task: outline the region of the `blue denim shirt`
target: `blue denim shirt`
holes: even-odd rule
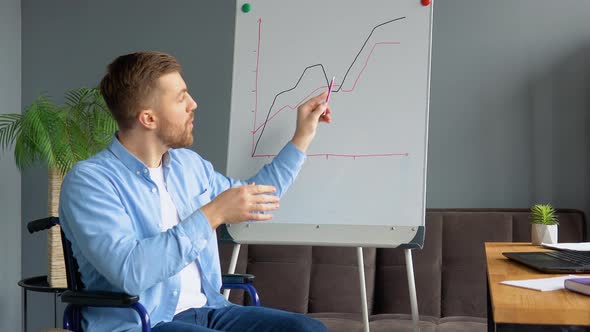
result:
[[[115,137],[108,148],[87,160],[80,162],[67,174],[61,189],[59,214],[63,231],[72,244],[73,253],[78,262],[82,280],[88,290],[123,292],[140,296],[140,301],[148,311],[153,326],[162,321],[172,321],[177,304],[180,287],[180,270],[195,260],[201,273],[202,289],[208,300],[206,306],[219,307],[230,305],[220,293],[221,275],[216,234],[212,229],[200,208],[226,189],[251,182],[276,186],[278,196],[282,195],[294,180],[305,159],[305,155],[289,142],[271,163],[265,166],[251,179],[240,181],[222,175],[214,170],[211,164],[189,149],[170,149],[164,156],[162,162],[167,188],[177,208],[180,220],[178,225],[166,231],[161,231],[160,200],[157,186],[151,179],[147,166],[128,151]],[[140,329],[140,319],[132,309],[96,308],[85,308],[83,312],[83,326],[85,331],[135,331]]]

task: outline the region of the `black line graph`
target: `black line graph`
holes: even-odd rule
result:
[[[263,124],[257,127],[256,118],[256,113],[258,106],[258,98],[256,94],[254,126],[252,131],[253,141],[251,155],[252,157],[273,156],[271,155],[257,155],[256,151],[263,135],[266,127],[271,118],[271,114],[278,97],[297,88],[308,71],[315,68],[320,68],[327,86],[329,81],[324,64],[320,63],[305,67],[295,84],[290,88],[280,91],[275,95],[264,120]],[[342,90],[351,70],[357,61],[360,55],[366,47],[374,32],[379,28],[388,24],[405,19],[407,17],[403,16],[383,22],[373,27],[368,35],[343,76],[341,82],[336,89],[333,88],[332,93],[347,92],[352,92],[364,70],[364,66],[360,72],[356,79],[352,88],[347,90]],[[255,93],[258,94],[258,77],[259,67],[261,31],[262,20],[258,18],[258,43],[256,69],[256,82]],[[390,44],[399,44],[399,42],[375,42],[365,63],[365,67],[372,53],[376,46]],[[393,153],[391,154],[381,154],[373,156],[394,156],[403,155],[407,156],[407,153]],[[373,155],[350,155],[350,157],[367,157]],[[259,130],[260,132],[254,144],[255,135]],[[285,106],[273,115],[277,114],[283,109],[290,106]],[[331,154],[325,154],[326,157]]]

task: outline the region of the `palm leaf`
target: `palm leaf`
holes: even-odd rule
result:
[[[14,157],[16,165],[21,171],[29,167],[38,160],[39,155],[34,149],[31,143],[27,139],[26,135],[21,135],[17,137],[14,148]]]
[[[88,110],[89,106],[92,102],[89,98],[91,97],[90,90],[84,87],[78,89],[67,91],[65,95],[66,101],[65,106],[67,110],[66,115],[68,119],[68,126],[75,126],[81,129],[83,133],[88,133],[83,139],[90,144],[91,135],[92,129],[90,124],[91,120],[90,118],[91,114]]]
[[[25,138],[23,142],[28,144],[33,152],[42,160],[46,162],[49,167],[56,166],[55,151],[55,143],[54,138],[59,134],[59,114],[56,110],[56,107],[52,104],[48,98],[42,95],[25,111],[22,123],[22,135]]]
[[[93,154],[91,150],[90,145],[89,133],[83,128],[75,122],[70,120],[67,124],[67,137],[66,139],[69,145],[71,150],[74,155],[76,160],[83,160],[88,158]]]
[[[97,150],[101,149],[109,143],[118,128],[117,124],[110,113],[107,109],[105,105],[96,104],[94,107],[95,111],[92,113],[93,119],[92,123],[93,123],[92,139],[94,146]]]
[[[48,167],[58,169],[63,176],[79,161],[86,159],[104,148],[108,145],[117,129],[117,125],[110,113],[98,89],[84,87],[66,92],[64,105],[58,107],[45,95],[40,96],[21,114],[8,114],[0,115],[0,146],[4,149],[13,144],[16,165],[22,170],[39,161],[44,162]]]
[[[0,148],[5,151],[9,146],[15,143],[16,138],[20,131],[20,127],[22,116],[21,114],[0,114]]]
[[[56,153],[55,157],[56,161],[56,167],[63,176],[74,166],[75,162],[82,160],[78,156],[76,149],[76,144],[72,144],[70,141],[71,133],[70,135],[71,126],[67,117],[67,110],[65,105],[58,110],[59,116],[58,128],[60,129],[55,133],[54,142],[54,149]]]
[[[87,107],[86,118],[88,122],[87,130],[90,135],[89,139],[90,149],[92,150],[93,154],[103,149],[108,145],[112,138],[118,127],[109,110],[99,90],[95,88],[96,89],[85,89],[85,106]]]

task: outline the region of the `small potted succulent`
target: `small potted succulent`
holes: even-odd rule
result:
[[[533,245],[541,245],[541,243],[545,243],[554,244],[558,242],[558,218],[555,210],[550,204],[535,204],[531,209],[531,237]]]

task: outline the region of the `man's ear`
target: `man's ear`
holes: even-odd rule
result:
[[[157,125],[156,123],[157,121],[157,117],[155,116],[155,112],[151,109],[146,109],[141,111],[140,111],[138,115],[138,121],[139,125],[149,130],[151,130],[156,129]]]

